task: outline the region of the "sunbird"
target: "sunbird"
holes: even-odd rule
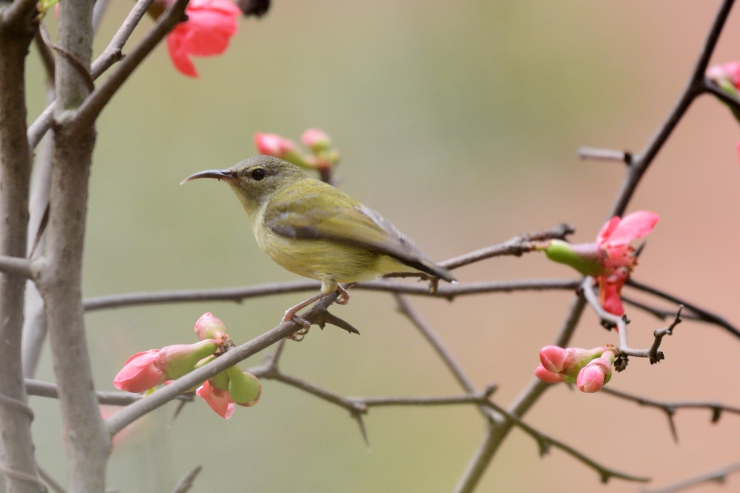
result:
[[[254,235],[260,248],[282,267],[296,274],[321,281],[321,293],[287,309],[281,322],[293,320],[308,328],[311,324],[296,315],[298,311],[323,297],[336,291],[340,294],[335,302],[346,305],[350,297],[349,293],[338,284],[374,279],[395,272],[418,272],[453,283],[457,282],[448,270],[430,261],[415,244],[379,214],[331,185],[308,177],[295,165],[271,156],[259,155],[242,161],[228,169],[201,171],[186,178],[182,183],[201,178],[213,178],[227,182],[235,193],[249,217]]]

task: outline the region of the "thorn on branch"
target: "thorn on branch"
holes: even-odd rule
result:
[[[552,444],[550,441],[543,437],[539,437],[537,440],[538,445],[539,449],[539,455],[540,457],[544,457],[545,455],[549,454]]]
[[[711,424],[716,424],[719,420],[721,417],[722,412],[722,408],[720,407],[712,407],[711,409],[712,413]]]

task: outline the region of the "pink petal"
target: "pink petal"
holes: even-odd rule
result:
[[[123,368],[119,372],[114,379],[114,386],[119,389],[131,392],[143,392],[164,382],[165,378],[164,373],[155,366],[155,362],[158,356],[159,350],[154,349],[148,351],[136,353],[126,361]]]
[[[167,36],[167,44],[170,57],[176,69],[185,75],[196,78],[198,77],[196,69],[184,47],[184,37],[183,33],[177,30],[182,26],[180,25]]]
[[[596,242],[599,246],[603,246],[603,245],[609,238],[612,233],[618,226],[621,221],[621,217],[615,216],[606,223],[604,225],[598,234]]]
[[[559,383],[564,381],[564,376],[560,374],[554,373],[549,371],[541,365],[539,365],[535,371],[535,376],[541,380],[547,383]]]
[[[587,393],[591,393],[599,391],[603,388],[604,380],[604,374],[601,367],[594,365],[589,365],[580,370],[576,384],[580,391]]]
[[[229,419],[235,410],[234,405],[230,398],[228,391],[220,390],[210,385],[210,381],[206,381],[203,385],[196,390],[196,394],[205,400],[206,402],[214,411],[225,419]]]
[[[545,346],[540,351],[540,360],[543,367],[547,370],[553,373],[560,373],[563,369],[568,354],[566,350],[557,346]]]
[[[631,241],[642,237],[649,233],[655,226],[659,219],[658,215],[649,211],[638,211],[628,215],[622,219],[615,230],[611,234],[607,240],[607,243],[614,246],[625,245]]]

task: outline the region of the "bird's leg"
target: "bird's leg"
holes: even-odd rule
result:
[[[349,302],[350,296],[349,292],[344,288],[340,285],[337,285],[337,289],[335,290],[340,294],[334,302],[341,305],[345,305]]]
[[[302,328],[291,336],[289,338],[293,340],[300,341],[309,331],[311,323],[301,317],[297,316],[297,312],[303,308],[317,301],[326,295],[322,293],[321,293],[308,299],[286,310],[282,319],[281,323],[292,321],[302,326]]]

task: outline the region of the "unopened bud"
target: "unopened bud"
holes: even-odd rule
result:
[[[331,145],[331,141],[328,135],[322,130],[315,128],[310,128],[303,133],[301,137],[301,142],[316,154],[318,154],[329,149]]]
[[[258,402],[262,392],[262,388],[258,379],[250,373],[244,372],[236,365],[235,365],[226,370],[229,378],[229,384],[228,388],[231,398],[235,403],[246,407],[250,407],[254,405]]]
[[[200,340],[213,339],[220,343],[224,341],[226,337],[228,337],[224,323],[219,318],[214,317],[209,311],[199,318],[195,325],[195,332]]]
[[[213,339],[206,339],[197,343],[186,345],[173,345],[164,347],[159,352],[155,364],[158,368],[162,370],[168,380],[174,380],[192,371],[200,360],[214,353],[219,347],[219,342]]]
[[[544,249],[545,253],[550,260],[568,265],[575,269],[583,275],[596,276],[606,273],[607,271],[604,266],[604,254],[601,248],[595,243],[576,244],[574,245],[562,240],[554,239],[549,241],[548,245]]]

